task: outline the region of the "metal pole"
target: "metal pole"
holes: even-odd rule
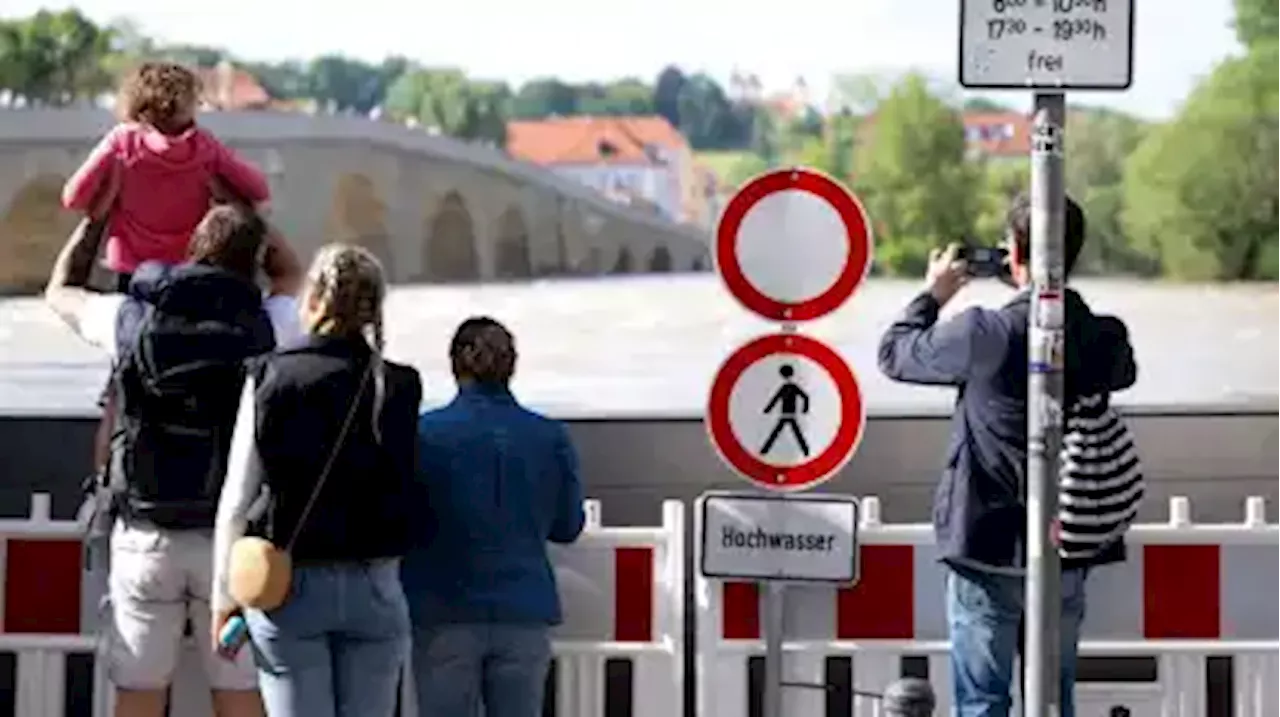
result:
[[[783,652],[782,648],[783,636],[785,585],[779,582],[767,582],[765,586],[764,599],[764,635],[766,648],[764,674],[763,717],[784,717],[782,696],[783,682]]]
[[[1058,509],[1058,461],[1062,442],[1065,272],[1063,243],[1065,203],[1062,149],[1066,102],[1063,94],[1036,93],[1031,162],[1031,217],[1030,262],[1032,282],[1032,307],[1029,330],[1028,420],[1026,595],[1023,706],[1027,717],[1057,717],[1060,713],[1060,649],[1061,583],[1059,555],[1050,534]]]

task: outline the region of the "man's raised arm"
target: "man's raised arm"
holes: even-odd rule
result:
[[[105,221],[86,219],[80,222],[59,253],[44,292],[45,301],[72,329],[83,336],[82,318],[87,304],[95,293],[86,288],[102,242],[106,233]]]
[[[980,309],[971,308],[945,322],[937,322],[941,309],[968,281],[964,263],[956,259],[958,247],[954,246],[931,252],[925,289],[910,302],[899,318],[885,330],[878,347],[878,365],[884,376],[896,381],[924,385],[958,385],[968,380],[971,375],[988,369],[993,360],[1003,353],[1004,341],[988,315]]]

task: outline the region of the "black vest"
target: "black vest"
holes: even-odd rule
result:
[[[117,508],[125,518],[146,521],[167,529],[212,528],[226,467],[226,460],[244,380],[246,359],[271,350],[275,345],[270,321],[262,306],[260,291],[252,283],[215,268],[196,264],[170,268],[144,267],[136,274],[118,324],[119,362],[114,375],[117,404],[110,467],[111,483],[118,495]]]

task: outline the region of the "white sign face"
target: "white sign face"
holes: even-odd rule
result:
[[[783,190],[765,197],[748,210],[737,233],[735,253],[744,277],[763,294],[783,303],[800,303],[822,295],[835,284],[849,260],[848,231],[834,207],[819,196],[804,190]]]
[[[1132,82],[1133,0],[962,0],[960,26],[960,84],[969,88],[1012,89],[1127,89]]]
[[[839,388],[828,372],[813,359],[797,354],[775,353],[758,360],[745,370],[735,384],[731,394],[728,415],[733,433],[740,445],[762,462],[782,468],[787,468],[803,464],[824,453],[836,438],[844,413]]]
[[[846,496],[813,496],[791,497],[733,494],[706,494],[700,498],[701,524],[701,573],[708,578],[853,584],[858,577],[857,500]]]

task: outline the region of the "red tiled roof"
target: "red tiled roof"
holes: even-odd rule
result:
[[[227,110],[262,109],[271,105],[272,99],[269,94],[252,74],[239,68],[233,68],[229,74],[230,86],[225,88],[223,84],[228,75],[218,68],[203,67],[195,69],[203,85],[203,101],[218,109]]]
[[[687,147],[686,139],[662,116],[601,117],[580,116],[533,121],[514,121],[507,124],[506,150],[513,157],[539,164],[585,164],[610,163],[614,164],[653,163],[654,159],[646,151],[646,146],[657,146],[672,152]]]
[[[990,155],[1027,155],[1030,151],[1030,120],[1026,115],[1015,112],[965,112],[962,117],[966,132],[966,141],[970,146]],[[1012,133],[1006,134],[1005,128],[1011,129]]]
[[[1031,121],[1029,117],[1021,113],[1013,112],[962,112],[961,117],[965,130],[965,140],[969,148],[988,155],[999,156],[1027,155],[1030,151],[1030,133]],[[861,124],[860,131],[869,137],[873,130],[876,119],[876,115],[868,115]],[[1011,129],[1011,133],[1006,134],[1006,128]]]

